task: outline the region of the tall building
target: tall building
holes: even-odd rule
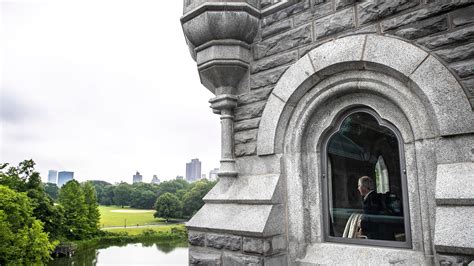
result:
[[[135,175],[133,175],[133,183],[137,183],[142,182],[142,177],[143,179],[142,175],[139,175],[141,174],[137,171]]]
[[[217,180],[219,168],[215,168],[209,172],[209,180],[212,181]]]
[[[152,184],[159,184],[160,183],[160,179],[156,176],[158,175],[153,175],[153,177],[151,181]]]
[[[58,176],[57,183],[58,187],[61,187],[69,181],[73,180],[74,178],[74,172],[66,171],[60,171],[59,173],[58,171]]]
[[[48,173],[48,183],[58,184],[57,183],[58,174],[57,170],[49,170]]]
[[[192,159],[191,162],[187,163],[186,166],[186,180],[189,182],[193,182],[201,178],[201,162],[196,158],[197,159]]]

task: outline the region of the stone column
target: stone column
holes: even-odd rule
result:
[[[234,109],[237,104],[237,97],[233,95],[229,94],[223,94],[211,99],[209,102],[211,103],[211,107],[216,113],[220,113],[221,117],[221,153],[220,168],[218,174],[219,177],[236,177],[238,174],[235,164],[234,149],[234,130],[233,126],[234,116]]]

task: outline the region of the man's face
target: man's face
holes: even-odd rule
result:
[[[368,192],[367,187],[366,189],[363,185],[362,187],[360,180],[358,183],[358,190],[362,196],[365,196]]]

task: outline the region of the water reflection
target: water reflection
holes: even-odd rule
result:
[[[178,244],[174,243],[163,243],[145,242],[143,243],[139,243],[102,247],[81,251],[71,258],[58,258],[48,264],[51,266],[66,265],[82,266],[97,265],[188,265],[188,249],[185,243]]]

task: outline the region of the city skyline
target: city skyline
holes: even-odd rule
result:
[[[73,169],[78,181],[100,179],[111,183],[130,182],[130,175],[139,169],[146,179],[157,173],[162,181],[174,179],[177,175],[185,176],[184,164],[191,158],[199,157],[207,171],[219,165],[220,153],[220,131],[219,116],[213,115],[207,101],[214,96],[200,84],[197,70],[184,40],[179,19],[182,14],[182,1],[157,2],[150,0],[138,0],[131,6],[128,1],[57,1],[39,0],[34,2],[22,1],[2,1],[2,25],[3,29],[2,64],[3,72],[0,91],[0,161],[16,165],[26,159],[33,159],[43,181],[47,181],[49,169]],[[157,15],[164,7],[168,12]]]

